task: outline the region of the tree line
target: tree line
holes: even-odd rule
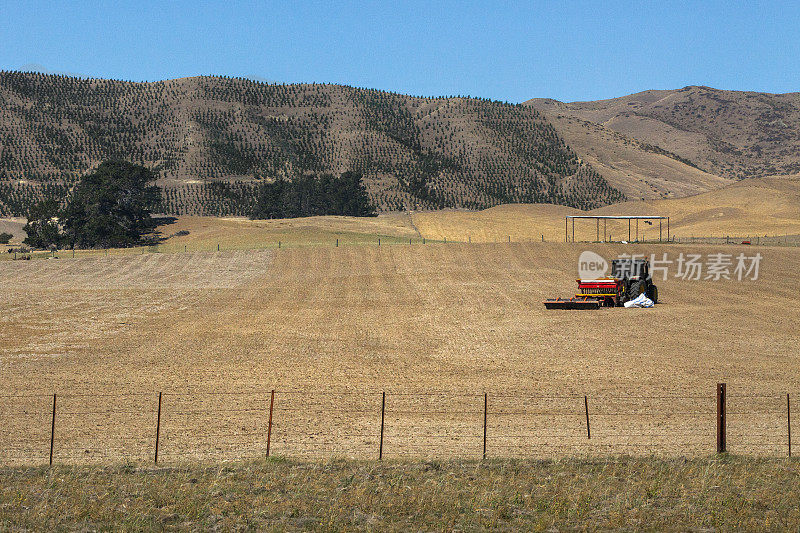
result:
[[[70,192],[63,205],[51,198],[36,203],[29,209],[27,225],[23,228],[27,234],[24,243],[35,248],[102,248],[134,246],[156,241],[158,237],[153,233],[157,223],[151,214],[162,206],[161,191],[154,184],[157,176],[153,171],[143,166],[124,161],[106,161],[80,179]],[[354,172],[346,172],[337,177],[327,174],[319,176],[298,175],[290,181],[280,178],[272,182],[264,182],[257,188],[257,197],[250,214],[250,219],[285,218],[321,215],[376,216],[375,208],[370,201],[361,175]],[[220,182],[217,188],[225,189],[226,185]]]
[[[337,215],[363,217],[376,215],[375,207],[370,200],[361,174],[348,171],[338,176],[324,174],[318,177],[311,175],[297,175],[290,181],[280,178],[272,182],[262,183],[258,188],[256,201],[250,219],[290,218],[323,215]]]

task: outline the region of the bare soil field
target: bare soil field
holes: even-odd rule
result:
[[[800,363],[797,352],[800,319],[794,311],[800,252],[797,248],[655,245],[587,245],[608,259],[622,253],[689,254],[763,254],[757,281],[686,281],[673,277],[659,283],[661,303],[652,310],[607,309],[594,312],[547,312],[540,302],[546,297],[570,295],[574,291],[577,259],[587,244],[513,243],[442,243],[387,246],[303,247],[266,251],[183,253],[88,259],[4,262],[0,275],[4,295],[0,325],[0,412],[5,430],[0,435],[0,463],[32,464],[47,462],[53,393],[59,394],[54,460],[58,462],[152,461],[158,393],[162,391],[161,460],[234,459],[264,455],[271,389],[276,389],[271,452],[282,456],[378,456],[381,394],[386,391],[384,457],[482,455],[484,392],[488,399],[488,456],[542,456],[609,453],[703,455],[714,451],[715,383],[727,381],[729,393],[729,448],[735,452],[772,455],[786,454],[786,393],[800,392]],[[591,414],[591,439],[587,439],[584,394]]]

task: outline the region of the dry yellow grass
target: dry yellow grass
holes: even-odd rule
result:
[[[567,143],[581,158],[590,164],[613,186],[630,198],[643,198],[648,199],[682,197],[721,188],[734,182],[734,180],[715,175],[686,164],[674,158],[657,152],[643,143],[601,124],[584,120],[554,111],[545,114]]]
[[[724,188],[685,198],[629,202],[608,206],[587,212],[554,205],[505,205],[478,212],[448,211],[414,213],[413,222],[423,237],[478,242],[504,242],[510,236],[512,241],[541,241],[543,235],[545,241],[564,242],[564,216],[575,214],[622,215],[654,215],[669,216],[671,233],[683,238],[717,236],[793,235],[800,233],[800,175],[744,180]],[[595,221],[576,221],[575,238],[579,241],[592,241],[596,239],[597,229]],[[616,241],[628,239],[628,221],[608,221],[607,226],[608,234]],[[639,223],[640,238],[657,241],[659,230],[656,220],[652,226]],[[661,230],[666,240],[667,229],[665,221]],[[604,225],[601,221],[600,234],[602,239]]]
[[[215,250],[218,243],[226,249],[276,248],[279,241],[288,246],[333,245],[337,239],[343,244],[376,243],[381,236],[386,243],[406,242],[410,239],[418,239],[419,235],[412,225],[410,216],[406,214],[388,214],[377,217],[360,218],[336,216],[311,217],[298,219],[252,220],[244,218],[180,217],[176,223],[163,226],[159,229],[165,237],[181,231],[189,231],[188,235],[169,238],[162,246],[165,251],[182,250],[183,246],[195,250]]]
[[[556,530],[751,531],[795,531],[800,523],[800,462],[782,459],[760,460],[725,457],[714,459],[683,460],[631,459],[550,462],[501,460],[486,461],[367,462],[329,461],[314,463],[286,461],[258,461],[220,465],[198,465],[156,469],[125,466],[0,469],[0,530],[158,530],[419,531],[552,531]]]

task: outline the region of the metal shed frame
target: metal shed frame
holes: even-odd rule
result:
[[[663,231],[662,224],[665,219],[667,222],[667,229],[666,241],[670,240],[670,216],[643,216],[603,215],[565,215],[565,242],[575,242],[575,219],[596,219],[597,236],[596,241],[601,243],[599,223],[601,219],[604,220],[603,237],[602,242],[607,242],[607,219],[620,220],[628,220],[628,242],[633,241],[632,236],[632,228],[631,221],[635,220],[635,242],[639,241],[639,220],[659,220],[659,242],[663,242]],[[569,225],[570,218],[572,221],[572,231],[570,240]]]

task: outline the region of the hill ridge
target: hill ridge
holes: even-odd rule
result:
[[[33,199],[46,195],[62,198],[76,178],[107,158],[121,158],[147,165],[160,172],[166,213],[176,214],[246,215],[258,180],[303,173],[339,173],[349,169],[362,172],[372,199],[382,211],[449,207],[478,209],[511,202],[551,202],[588,209],[622,200],[625,196],[576,155],[539,111],[523,105],[466,97],[419,97],[333,84],[280,84],[221,76],[201,76],[151,82],[131,82],[48,74],[1,71],[0,84],[0,213],[19,215]]]
[[[567,103],[549,99],[531,99],[524,104],[537,109],[554,122],[558,131],[569,143],[578,133],[558,124],[570,119],[587,121],[674,154],[708,173],[726,180],[734,180],[800,172],[800,92],[772,93],[715,89],[700,85],[690,85],[680,89],[643,91],[612,99]],[[575,149],[582,156],[582,149]]]

